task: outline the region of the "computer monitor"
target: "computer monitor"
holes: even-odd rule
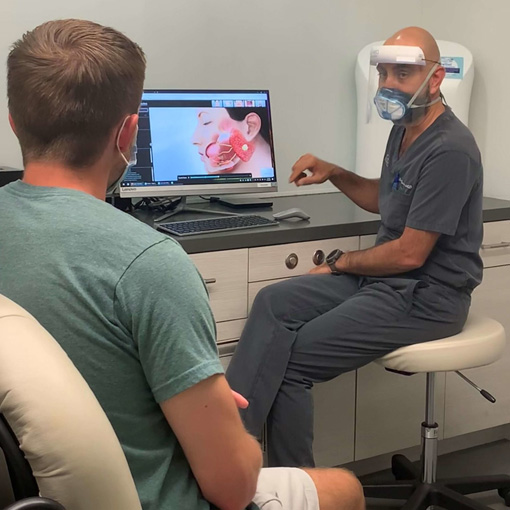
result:
[[[139,113],[139,129],[137,141],[137,163],[126,175],[120,186],[120,197],[149,197],[271,192],[277,189],[269,94],[268,90],[144,90]]]

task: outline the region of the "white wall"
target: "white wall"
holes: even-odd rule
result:
[[[353,169],[355,157],[356,100],[354,84],[354,64],[357,53],[365,44],[388,36],[398,29],[411,24],[418,24],[431,31],[436,38],[460,42],[474,53],[476,73],[471,104],[470,125],[482,152],[485,168],[485,195],[510,199],[509,143],[510,135],[510,76],[506,33],[510,12],[510,3],[506,0],[491,0],[490,7],[478,0],[313,0],[103,0],[0,0],[0,62],[4,63],[10,46],[23,32],[48,19],[71,17],[88,18],[117,28],[136,40],[144,49],[148,58],[146,88],[268,88],[271,94],[277,167],[280,192],[294,192],[295,188],[286,183],[292,164],[303,152],[310,152]],[[21,159],[16,139],[8,127],[5,76],[0,77],[0,164],[20,167]],[[325,184],[312,190],[321,192],[332,188]],[[301,188],[298,192],[310,192],[313,188]]]
[[[473,53],[475,68],[475,75],[472,94],[469,124],[481,150],[484,163],[484,192],[486,196],[510,199],[510,82],[509,37],[510,3],[506,0],[492,0],[485,2],[478,0],[426,0],[423,9],[423,22],[433,33],[436,38],[451,40],[464,45]]]
[[[0,0],[0,62],[4,63],[10,46],[22,33],[49,19],[71,17],[86,18],[110,25],[124,32],[142,46],[148,57],[146,88],[269,88],[271,96],[277,168],[281,192],[295,191],[287,182],[292,163],[304,152],[311,152],[350,168],[355,164],[355,112],[354,63],[358,50],[373,40],[382,39],[403,26],[419,23],[422,13],[421,0],[213,0],[44,0]],[[0,164],[20,167],[21,159],[16,139],[11,133],[7,121],[7,113],[5,77],[0,78]],[[330,185],[324,185],[315,189],[325,191]],[[300,192],[310,192],[312,188],[301,188]]]

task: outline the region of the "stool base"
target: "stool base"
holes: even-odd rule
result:
[[[403,510],[425,510],[431,506],[438,506],[450,510],[486,510],[490,508],[464,495],[471,494],[493,490],[498,490],[499,495],[504,498],[506,506],[510,506],[510,475],[498,475],[474,477],[469,477],[446,479],[431,483],[422,482],[420,472],[407,458],[401,455],[395,455],[392,459],[392,471],[397,480],[393,483],[385,484],[369,484],[363,486],[365,496],[369,498],[407,500],[402,507]]]

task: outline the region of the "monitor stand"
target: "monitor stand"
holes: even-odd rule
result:
[[[212,215],[235,216],[239,215],[232,212],[213,211],[214,210],[189,207],[187,204],[187,196],[182,196],[174,207],[171,211],[165,214],[154,219],[155,222],[159,222],[167,219],[173,216],[183,213],[198,213]]]

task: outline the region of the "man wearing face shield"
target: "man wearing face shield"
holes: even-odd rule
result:
[[[380,86],[374,99],[379,115],[386,120],[391,120],[396,125],[415,126],[426,114],[429,107],[441,101],[441,94],[432,101],[430,97],[429,80],[440,66],[440,62],[432,62],[430,70],[417,90],[413,95],[398,88],[391,88]],[[404,81],[412,75],[421,75],[419,66],[426,66],[427,62],[421,48],[412,46],[384,46],[373,48],[371,55],[371,66],[376,65],[380,76],[379,80],[382,86],[388,79],[388,73],[395,75],[398,81]]]
[[[247,429],[257,436],[267,421],[269,465],[313,465],[313,419],[312,386],[358,368],[402,346],[454,335],[461,330],[467,317],[472,291],[482,280],[482,264],[479,254],[482,237],[482,167],[480,154],[473,136],[442,99],[440,87],[445,74],[435,39],[423,29],[412,27],[399,31],[371,53],[371,63],[379,74],[379,86],[374,102],[381,117],[393,123],[378,179],[364,178],[309,154],[302,156],[293,167],[290,181],[300,186],[330,181],[360,207],[381,215],[381,223],[374,248],[345,253],[335,249],[327,258],[327,263],[312,270],[310,274],[267,287],[258,294],[227,374],[228,383],[250,401],[250,407],[241,412]]]

